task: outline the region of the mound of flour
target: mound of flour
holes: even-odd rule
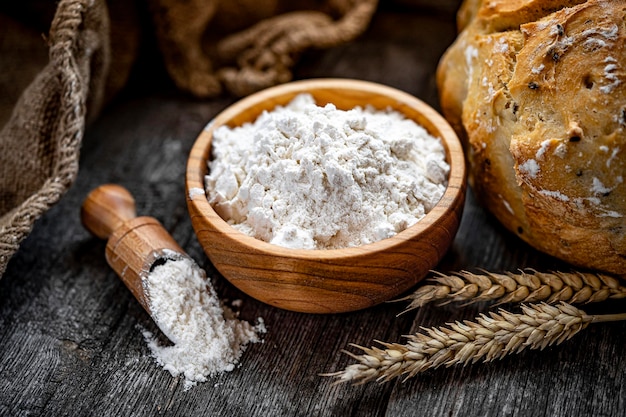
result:
[[[267,242],[291,248],[312,249],[335,249],[362,245],[390,237],[414,224],[433,208],[445,192],[449,170],[442,143],[423,128],[397,112],[358,108],[347,111],[339,110],[333,105],[317,106],[312,96],[302,93],[286,106],[262,114],[256,121],[234,128],[223,126],[215,130],[212,144],[213,154],[206,180],[207,197],[220,216],[242,232]]]
[[[149,295],[151,315],[161,330],[174,345],[161,345],[155,336],[146,330],[142,333],[156,362],[175,377],[184,376],[184,388],[189,389],[198,382],[205,382],[208,378],[232,371],[239,362],[240,358],[248,343],[255,343],[260,341],[259,333],[265,333],[265,328],[261,318],[256,326],[238,319],[228,307],[223,306],[204,271],[191,258],[177,257],[155,267],[145,278],[144,285]]]

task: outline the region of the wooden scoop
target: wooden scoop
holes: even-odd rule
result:
[[[97,237],[108,240],[105,254],[107,262],[118,275],[147,312],[151,315],[149,298],[144,281],[153,267],[170,259],[180,259],[188,256],[158,221],[151,217],[136,217],[135,201],[129,191],[119,185],[105,184],[93,190],[86,198],[81,208],[81,220],[84,227]]]

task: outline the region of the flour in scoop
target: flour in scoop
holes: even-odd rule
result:
[[[449,170],[442,142],[413,121],[393,110],[383,111],[359,107],[346,111],[338,109],[332,104],[318,106],[311,95],[301,94],[287,105],[262,114],[256,121],[233,128],[223,126],[215,130],[212,143],[213,155],[206,180],[207,197],[218,214],[234,227],[251,236],[281,246],[304,249],[333,249],[357,246],[391,237],[419,221],[436,205],[445,192]]]
[[[144,330],[144,337],[156,362],[175,377],[182,375],[185,380],[185,389],[189,389],[198,382],[204,382],[209,378],[234,369],[248,343],[260,342],[259,334],[265,331],[262,320],[255,326],[238,319],[228,307],[223,306],[204,271],[189,258],[178,256],[154,267],[145,279],[144,284],[149,295],[151,314],[161,330],[174,345],[161,345],[150,332]]]

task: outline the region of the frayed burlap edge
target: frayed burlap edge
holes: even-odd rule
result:
[[[46,143],[52,151],[44,156],[33,155],[33,158],[51,158],[50,169],[40,187],[0,218],[0,278],[4,273],[10,260],[24,239],[29,235],[36,221],[61,198],[75,180],[78,170],[79,151],[84,132],[88,106],[91,115],[98,112],[102,99],[103,86],[109,59],[108,33],[109,29],[108,15],[104,1],[92,0],[60,0],[50,29],[49,46],[49,63],[25,91],[16,105],[11,117],[0,133],[0,146],[27,146],[33,142]],[[40,126],[31,126],[44,111],[49,115]],[[24,169],[28,169],[28,164],[24,164]]]

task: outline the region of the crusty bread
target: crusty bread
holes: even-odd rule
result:
[[[577,266],[626,275],[626,85],[626,0],[585,1],[547,0],[466,0],[459,12],[460,35],[440,60],[437,76],[442,111],[463,140],[470,167],[470,183],[479,199],[505,226],[534,247]]]

